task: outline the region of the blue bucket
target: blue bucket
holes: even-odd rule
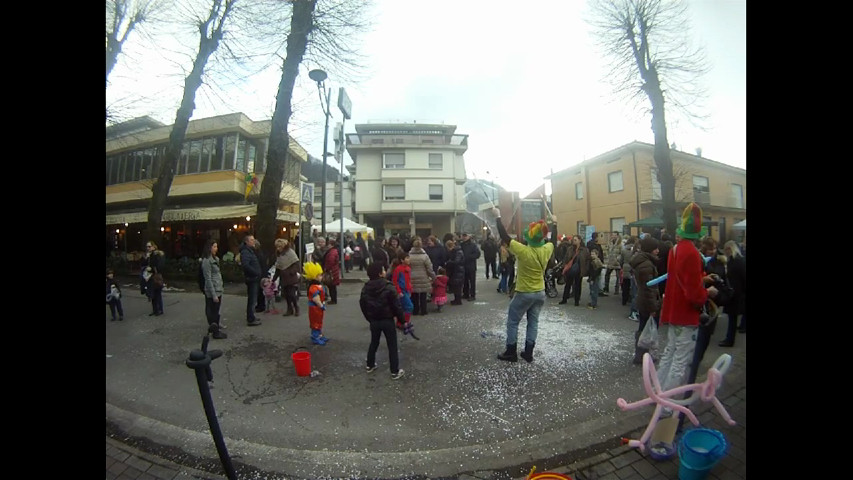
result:
[[[678,480],[704,480],[710,470],[727,453],[728,445],[722,433],[715,430],[698,428],[686,431],[682,437],[679,447],[680,466]]]

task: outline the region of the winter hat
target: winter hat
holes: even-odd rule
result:
[[[642,252],[651,253],[657,248],[659,248],[659,244],[658,240],[653,237],[649,236],[641,240],[640,244],[640,248]]]
[[[702,227],[702,210],[700,206],[694,202],[692,202],[683,210],[681,225],[676,230],[676,234],[683,238],[690,239],[699,239],[707,234],[707,227]]]
[[[303,270],[306,277],[310,280],[314,280],[318,279],[322,276],[323,272],[322,268],[319,264],[312,262],[307,262],[303,264]]]
[[[543,219],[535,222],[531,222],[527,230],[523,235],[528,245],[532,247],[540,247],[545,243],[549,230]]]

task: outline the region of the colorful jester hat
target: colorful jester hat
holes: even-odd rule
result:
[[[305,275],[308,280],[320,280],[322,276],[323,272],[322,268],[319,264],[312,262],[307,262],[303,264],[303,271]]]
[[[545,243],[549,230],[543,219],[535,222],[530,223],[527,230],[523,234],[524,238],[529,246],[534,247],[540,247]]]
[[[694,202],[692,202],[683,210],[681,224],[676,230],[676,234],[683,238],[690,239],[698,239],[707,235],[707,227],[702,227],[702,210],[699,205]]]

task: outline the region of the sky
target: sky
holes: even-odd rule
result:
[[[352,101],[352,118],[345,121],[345,133],[355,133],[354,125],[379,121],[455,124],[457,134],[468,134],[468,149],[464,156],[469,178],[494,181],[503,188],[525,195],[546,182],[544,177],[635,140],[654,144],[649,118],[625,106],[603,79],[604,64],[585,23],[586,0],[541,0],[526,6],[514,2],[497,9],[498,2],[482,0],[374,0],[371,30],[362,35],[358,47],[367,66],[359,83],[330,77],[325,84],[332,89],[330,130],[344,119],[336,106],[338,87],[343,87]],[[680,150],[693,153],[700,147],[704,158],[746,169],[746,0],[687,0],[691,16],[687,40],[704,48],[712,70],[703,78],[709,92],[704,112],[710,116],[705,131],[668,117],[668,140]],[[106,104],[141,96],[156,101],[127,101],[138,115],[149,115],[167,124],[172,124],[183,86],[182,73],[175,74],[174,65],[163,61],[163,49],[150,48],[141,37],[131,37],[125,48],[127,52],[111,75]],[[194,119],[241,111],[254,120],[271,119],[280,72],[280,63],[248,79],[231,93],[199,96]],[[312,156],[322,158],[324,117],[315,83],[308,79],[308,70],[325,67],[304,62],[300,69],[290,133]],[[353,163],[347,154],[345,164]]]

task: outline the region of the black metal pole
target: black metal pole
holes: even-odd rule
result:
[[[209,334],[203,338],[202,350],[193,350],[185,364],[190,368],[194,369],[204,409],[210,428],[212,436],[225,472],[229,480],[238,480],[226,446],[216,415],[210,390],[209,381],[212,381],[212,371],[210,367],[211,362],[222,355],[222,350],[213,350],[207,353],[207,345],[209,341]]]
[[[322,176],[322,188],[323,194],[321,200],[322,217],[321,224],[322,222],[321,231],[322,235],[325,239],[326,229],[326,219],[325,215],[326,211],[326,179],[327,157],[328,132],[330,112],[330,99],[331,89],[329,88],[326,92],[325,121],[324,140],[322,156],[323,161]],[[318,88],[321,86],[318,82]]]

